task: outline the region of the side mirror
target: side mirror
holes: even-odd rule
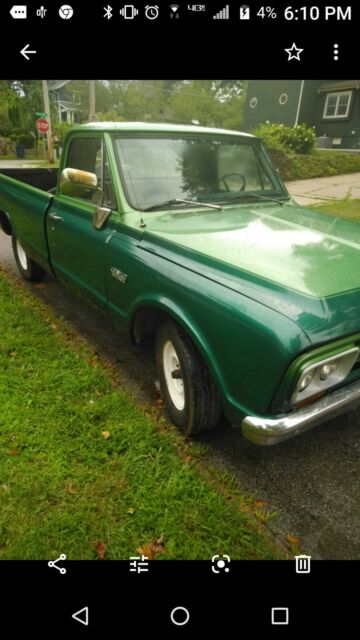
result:
[[[60,192],[67,196],[86,198],[91,198],[98,189],[98,183],[96,174],[72,168],[67,168],[62,171],[60,179]]]

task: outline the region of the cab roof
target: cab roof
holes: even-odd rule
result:
[[[185,133],[223,135],[227,135],[251,138],[256,137],[250,134],[231,130],[216,128],[204,127],[196,125],[140,122],[91,122],[89,123],[72,127],[71,131],[79,130],[94,131],[123,132],[132,132],[137,133],[141,132],[148,133],[177,133],[175,134]]]

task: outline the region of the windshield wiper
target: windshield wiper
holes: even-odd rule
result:
[[[258,194],[254,193],[245,193],[245,195],[241,196],[235,196],[227,199],[226,203],[227,202],[236,201],[234,200],[244,201],[248,198],[255,198],[266,201],[271,202],[277,203],[278,204],[283,205],[289,201],[290,200],[291,201],[290,197],[283,200],[279,200],[271,197],[266,196],[262,196]],[[225,205],[225,200],[224,203]]]
[[[202,206],[219,210],[222,210],[222,206],[193,200],[188,200],[176,198],[177,199],[170,199],[143,209],[142,211],[146,212],[155,210],[164,206],[169,206],[183,203],[198,206]]]

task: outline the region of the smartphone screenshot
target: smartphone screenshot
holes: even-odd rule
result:
[[[359,566],[360,244],[360,84],[355,36],[360,12],[356,4],[264,3],[182,3],[32,2],[1,5],[0,142],[0,558],[2,629],[49,636],[57,630],[86,638],[152,633],[168,637],[198,637],[202,632],[292,638],[303,631],[349,633],[356,625],[355,580]]]

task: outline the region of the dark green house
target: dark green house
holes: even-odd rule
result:
[[[360,80],[253,80],[248,83],[247,98],[244,119],[244,131],[251,131],[258,125],[267,121],[292,126],[302,123],[315,127],[319,146],[346,149],[360,149]]]

